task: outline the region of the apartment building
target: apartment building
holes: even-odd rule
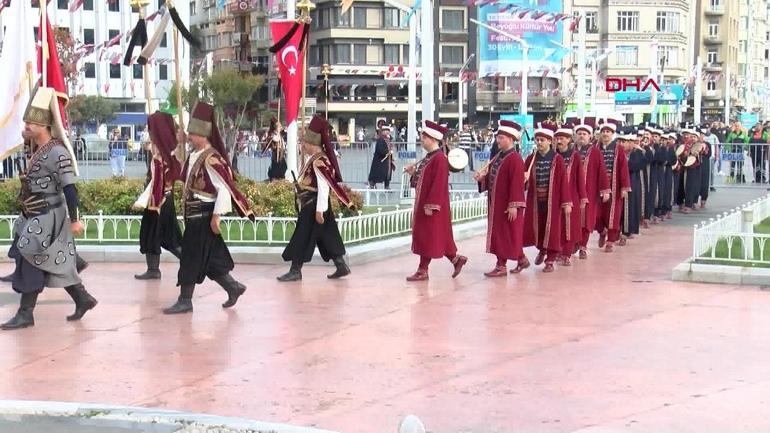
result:
[[[679,101],[683,88],[690,76],[691,67],[689,42],[693,32],[689,31],[691,25],[693,2],[685,0],[636,1],[622,0],[572,0],[572,12],[584,13],[587,19],[587,35],[586,42],[589,58],[598,53],[606,56],[596,64],[595,73],[589,69],[589,99],[598,101],[594,110],[600,113],[612,110],[626,114],[628,121],[639,122],[648,119],[653,110],[658,113],[660,122],[666,124],[674,123],[683,116],[684,103],[657,105],[654,109],[648,100],[619,99],[620,94],[606,92],[604,84],[607,77],[630,80],[638,78],[646,79],[652,71],[657,71],[657,82],[661,87],[668,85]],[[573,58],[572,79],[577,80],[577,59],[576,54]],[[595,98],[591,98],[591,91],[597,92]]]
[[[729,0],[697,0],[698,19],[695,27],[698,38],[695,42],[695,50],[692,62],[694,66],[700,57],[702,68],[702,121],[724,120],[726,88],[738,81],[736,77],[741,74],[738,63],[739,51],[739,1]],[[733,108],[738,97],[742,97],[736,90],[732,90]],[[731,77],[728,82],[728,73]]]
[[[76,41],[76,45],[92,45],[97,47],[92,53],[81,58],[78,66],[81,72],[78,88],[69,89],[70,94],[98,95],[110,98],[119,104],[119,111],[112,125],[123,127],[131,136],[146,123],[143,69],[140,65],[123,66],[122,61],[128,42],[126,37],[138,20],[138,13],[132,10],[128,2],[84,0],[82,6],[74,12],[69,11],[70,4],[68,0],[56,0],[48,3],[48,16],[53,26],[68,30]],[[171,25],[170,25],[153,57],[155,61],[150,67],[150,85],[154,87],[155,108],[160,101],[166,101],[175,75]],[[180,59],[182,80],[186,82],[189,78],[189,49],[182,49]],[[184,2],[175,5],[183,21],[189,21],[188,5]],[[164,5],[164,0],[154,0],[147,6],[147,14],[151,15]],[[28,25],[37,32],[39,25],[39,10],[33,7],[32,21]],[[122,35],[116,45],[100,50],[100,45],[118,36]],[[159,19],[148,23],[148,32],[152,34]],[[0,15],[0,28],[3,23]]]
[[[739,74],[735,89],[737,94],[734,103],[736,110],[750,112],[759,112],[764,105],[765,69],[767,65],[765,58],[765,53],[768,37],[767,12],[768,4],[767,0],[727,0],[726,3],[738,3],[740,17],[738,35],[738,62]]]

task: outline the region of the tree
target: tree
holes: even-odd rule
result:
[[[53,32],[60,63],[65,82],[70,95],[75,95],[77,91],[79,82],[80,74],[77,65],[80,56],[75,47],[80,44],[79,40],[74,39],[70,33],[69,29],[58,27],[54,27]]]
[[[100,125],[110,121],[115,118],[115,114],[119,107],[117,103],[110,100],[110,99],[99,96],[91,96],[77,95],[71,99],[68,105],[68,110],[70,114],[70,122],[74,125],[84,125],[90,122]]]
[[[204,88],[203,83],[196,81],[191,83],[191,87],[181,87],[182,95],[182,102],[185,111],[190,112],[198,100],[200,100],[200,95],[204,93]],[[172,81],[171,86],[168,93],[167,100],[171,107],[177,107],[177,90],[176,83]]]

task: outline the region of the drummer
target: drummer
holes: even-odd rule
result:
[[[693,211],[698,200],[700,192],[701,173],[700,156],[702,152],[703,143],[700,140],[700,134],[692,125],[687,125],[682,131],[685,148],[686,159],[684,165],[684,206],[681,211],[684,213],[689,213]]]

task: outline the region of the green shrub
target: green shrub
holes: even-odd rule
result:
[[[81,214],[96,215],[100,209],[107,215],[128,215],[141,213],[130,209],[134,202],[145,188],[144,179],[113,178],[83,181],[77,183]],[[236,182],[238,187],[251,203],[252,211],[258,216],[266,216],[270,213],[276,217],[296,216],[294,205],[294,188],[291,182],[285,181],[268,183],[255,181],[245,178],[238,178]],[[3,182],[0,182],[0,214],[13,215],[19,212],[17,197],[21,186],[18,178]],[[345,216],[354,215],[358,212],[342,207],[334,197],[332,203],[334,211]],[[363,209],[363,196],[348,189],[348,194],[356,205],[357,210]],[[175,201],[177,212],[181,215],[181,201],[182,185],[178,182],[175,187]]]

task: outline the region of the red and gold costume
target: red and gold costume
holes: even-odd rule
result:
[[[562,256],[564,265],[569,265],[571,256],[577,251],[577,245],[582,238],[583,216],[582,209],[587,206],[588,200],[585,185],[583,165],[580,153],[575,149],[573,143],[565,152],[559,152],[565,163],[565,182],[569,191],[569,194],[572,205],[572,212],[566,217],[562,234]],[[561,134],[571,140],[572,136],[572,127],[561,129],[556,134]]]
[[[617,145],[617,140],[613,140],[610,144],[605,146],[600,143],[596,145],[602,156],[610,189],[610,199],[606,202],[602,203],[597,214],[596,229],[600,234],[599,247],[605,247],[606,239],[606,251],[611,252],[613,248],[613,244],[620,239],[620,222],[623,209],[624,195],[631,191],[631,184],[627,157],[622,147]],[[613,132],[617,130],[617,125],[613,123],[604,123],[601,128],[610,128]]]
[[[587,204],[581,211],[581,237],[579,241],[579,248],[581,252],[581,258],[585,258],[588,243],[591,234],[596,227],[597,214],[601,209],[602,199],[602,195],[610,193],[610,185],[602,154],[595,142],[593,142],[578,148],[581,158],[583,173],[584,187],[586,192]],[[575,128],[576,132],[582,129],[593,135],[594,119],[586,119],[584,123]]]

